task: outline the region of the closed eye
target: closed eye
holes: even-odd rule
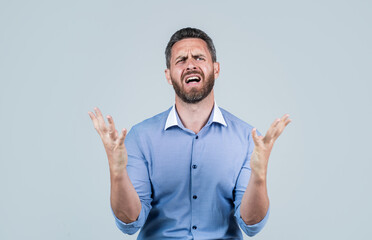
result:
[[[177,63],[184,62],[186,58],[180,58],[175,62]]]

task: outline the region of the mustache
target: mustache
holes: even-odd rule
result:
[[[203,78],[204,78],[204,76],[203,72],[195,70],[191,70],[186,72],[182,75],[182,79],[184,79],[187,75],[198,74]]]

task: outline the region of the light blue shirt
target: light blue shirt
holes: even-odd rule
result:
[[[263,228],[268,218],[269,210],[263,220],[253,225],[246,225],[240,215],[240,206],[242,198],[248,184],[251,172],[249,161],[255,144],[251,136],[252,126],[239,119],[227,111],[219,107],[214,102],[214,107],[207,123],[198,134],[184,127],[174,106],[163,112],[132,127],[126,137],[125,142],[128,154],[128,161],[127,170],[132,183],[139,196],[142,206],[138,219],[134,222],[127,224],[121,221],[114,215],[116,224],[121,231],[127,234],[133,234],[141,228],[138,239],[238,239],[244,239],[238,226],[249,236],[254,236]]]

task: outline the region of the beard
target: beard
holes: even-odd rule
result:
[[[178,83],[178,82],[173,80],[173,77],[171,77],[172,84],[174,89],[177,96],[181,98],[184,102],[193,104],[199,102],[209,95],[212,90],[214,86],[215,81],[213,72],[204,78],[205,82],[200,90],[195,87],[191,88],[189,92],[184,91],[186,90],[182,86],[185,81],[184,82],[182,77],[182,83]]]

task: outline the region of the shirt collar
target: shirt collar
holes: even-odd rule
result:
[[[167,130],[169,127],[174,126],[178,126],[177,115],[178,115],[175,106],[175,104],[173,104],[172,108],[169,113],[168,116],[165,126],[164,130]],[[227,126],[221,111],[220,110],[216,102],[214,102],[214,107],[212,110],[213,115],[213,119],[212,122],[217,122],[225,126]]]

